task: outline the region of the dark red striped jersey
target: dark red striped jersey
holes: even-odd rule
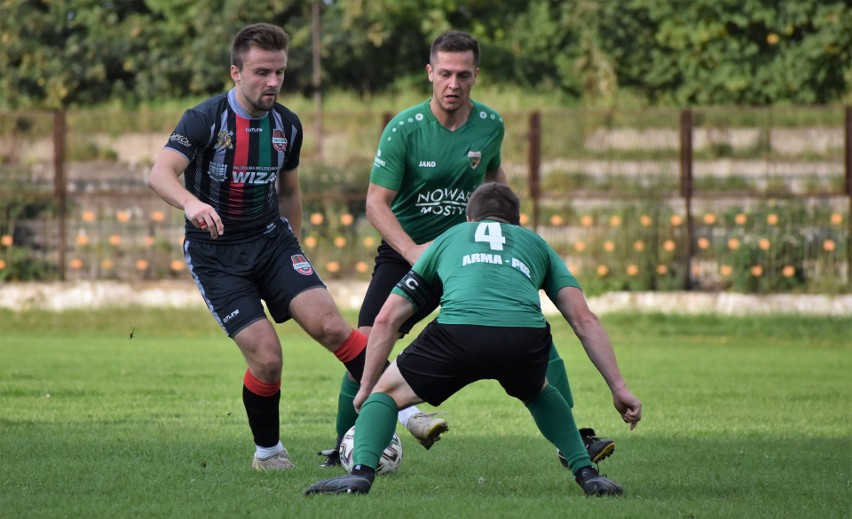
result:
[[[301,122],[293,112],[280,104],[259,118],[251,117],[238,103],[233,89],[227,93],[216,96],[185,112],[165,147],[184,155],[190,163],[184,173],[184,187],[200,200],[211,205],[218,213],[223,222],[225,234],[217,239],[217,243],[246,241],[255,237],[280,221],[276,186],[278,174],[298,168],[303,137]],[[197,229],[186,221],[186,237],[198,241],[212,241],[207,231]]]

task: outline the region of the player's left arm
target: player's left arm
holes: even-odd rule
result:
[[[364,371],[360,382],[361,386],[353,402],[357,411],[372,391],[384,371],[389,356],[399,335],[399,329],[405,321],[414,314],[414,305],[406,298],[400,295],[391,293],[382,307],[374,322],[367,344]]]
[[[282,171],[279,184],[279,213],[287,219],[297,239],[300,239],[301,232],[302,210],[302,201],[300,185],[298,177],[298,168],[290,170]]]
[[[588,356],[606,381],[613,395],[613,403],[625,422],[630,424],[632,430],[641,418],[641,403],[627,387],[625,380],[620,372],[612,344],[598,317],[589,308],[582,291],[578,288],[567,286],[558,291],[555,302],[558,309],[569,323],[582,344]]]

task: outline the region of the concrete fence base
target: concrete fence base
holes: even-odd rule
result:
[[[769,295],[751,295],[731,293],[680,292],[613,292],[589,299],[589,306],[598,314],[613,312],[658,312],[670,314],[765,315],[776,314],[852,316],[852,294],[835,296],[779,294]],[[204,304],[195,286],[187,281],[160,281],[144,283],[125,283],[105,281],[84,281],[60,283],[12,283],[0,284],[0,308],[16,310],[37,309],[56,311],[79,308],[101,308],[123,306],[197,307],[204,310]],[[367,286],[367,282],[331,281],[327,286],[340,308],[353,309],[360,305]],[[543,296],[542,306],[545,313],[550,315],[558,313],[552,303]]]

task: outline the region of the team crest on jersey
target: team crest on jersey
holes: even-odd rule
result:
[[[217,136],[216,148],[219,149],[233,149],[232,138],[232,132],[222,129],[224,130],[220,130]]]
[[[291,258],[293,265],[294,270],[303,275],[309,275],[313,274],[313,269],[311,264],[305,256],[301,255],[292,255]]]
[[[468,151],[468,160],[470,165],[472,169],[476,170],[482,159],[482,155],[481,151]]]
[[[272,142],[273,146],[277,151],[282,152],[287,149],[288,141],[285,135],[283,130],[275,129],[272,133]]]
[[[227,175],[227,165],[223,163],[215,162],[209,162],[208,174],[213,180],[217,182],[223,182]]]

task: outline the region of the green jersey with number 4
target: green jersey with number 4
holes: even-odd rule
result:
[[[501,163],[501,147],[505,129],[502,118],[495,111],[483,104],[473,101],[473,109],[467,122],[455,131],[448,130],[435,117],[427,101],[403,111],[390,121],[382,135],[371,172],[370,183],[398,192],[391,208],[406,233],[418,244],[430,241],[452,226],[464,221],[467,202],[473,190],[484,182],[486,173],[497,169]]]
[[[460,224],[443,233],[421,256],[411,269],[431,287],[442,287],[441,309],[437,321],[443,324],[462,324],[501,327],[522,327],[539,328],[547,325],[541,310],[539,290],[543,289],[551,300],[555,300],[557,292],[564,287],[581,287],[558,254],[538,234],[519,226],[487,220]],[[397,285],[392,292],[415,301]],[[408,289],[416,289],[409,282]]]

